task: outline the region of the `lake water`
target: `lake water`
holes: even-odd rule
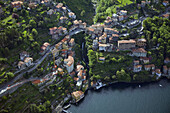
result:
[[[73,113],[170,113],[170,81],[164,79],[160,81],[155,83],[150,83],[140,84],[141,86],[139,89],[139,85],[135,84],[130,84],[118,83],[101,89],[97,91],[89,90],[86,95],[85,97],[77,106],[73,105],[68,110],[72,112]],[[160,83],[162,86],[161,88],[159,85]]]

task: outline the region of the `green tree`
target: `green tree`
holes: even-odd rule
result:
[[[29,24],[32,28],[36,28],[36,24],[35,20],[31,19],[29,22]]]
[[[13,78],[14,76],[15,75],[11,72],[9,72],[5,74],[9,77],[7,78]]]
[[[115,80],[116,78],[115,74],[114,76],[113,74],[112,79]]]
[[[32,32],[33,37],[36,37],[38,34],[37,30],[34,28],[33,27],[31,34]]]
[[[17,8],[13,8],[13,12],[16,13],[17,12]]]
[[[85,10],[82,10],[80,14],[80,16],[82,16],[83,17],[85,13]]]
[[[105,81],[110,81],[110,77],[107,76],[105,77],[104,78]]]
[[[116,74],[116,75],[118,79],[118,81],[130,82],[131,78],[129,74],[126,74],[125,70],[121,69],[121,71],[117,71]]]

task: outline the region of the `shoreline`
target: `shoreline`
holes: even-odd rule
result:
[[[155,81],[145,82],[147,81],[143,82],[124,82],[116,81],[106,84],[105,84],[98,89],[94,89],[96,88],[91,86],[85,90],[84,95],[85,93],[84,98],[82,98],[79,102],[75,103],[68,103],[70,104],[78,106],[80,102],[81,104],[82,101],[85,97],[88,91],[88,90],[97,91],[104,87],[111,87],[111,85],[118,84],[119,83],[133,85],[137,85],[146,84],[157,83],[162,80],[165,80],[170,81],[170,79],[166,78],[167,77],[162,77],[162,78]]]

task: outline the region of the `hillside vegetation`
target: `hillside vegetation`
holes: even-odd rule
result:
[[[116,8],[118,7],[120,7],[118,8],[123,7],[127,5],[132,4],[134,0],[97,0],[96,17],[95,15],[94,21],[97,22],[99,21],[100,22],[104,20],[107,16],[112,16],[113,13],[116,13]]]
[[[91,0],[55,0],[58,2],[62,2],[66,4],[70,9],[72,11],[76,14],[77,18],[82,20],[88,23],[88,24],[92,24],[93,22],[94,11],[93,6]]]

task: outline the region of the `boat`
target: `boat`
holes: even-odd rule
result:
[[[64,105],[63,109],[67,109],[72,105],[70,104],[69,104],[65,106]]]
[[[97,90],[101,88],[103,86],[101,81],[100,83],[99,81],[99,85],[97,86],[96,87]]]
[[[159,84],[160,87],[163,87],[161,86],[163,85]]]
[[[141,86],[142,85],[139,85],[139,89]]]

